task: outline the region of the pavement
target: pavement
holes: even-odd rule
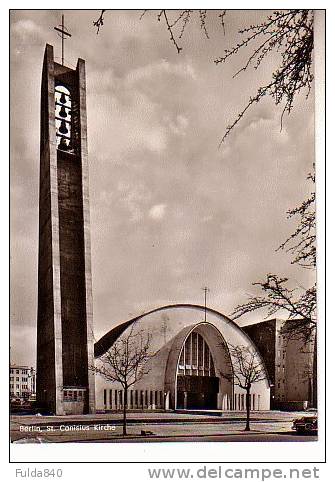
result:
[[[251,412],[251,432],[245,432],[245,414],[240,412],[217,412],[195,413],[189,412],[131,412],[127,414],[127,437],[122,436],[122,413],[107,413],[93,415],[59,416],[11,415],[11,440],[15,443],[52,443],[75,442],[144,442],[171,441],[210,441],[215,440],[238,441],[302,441],[316,440],[317,436],[298,436],[291,429],[293,419],[306,415],[306,412],[281,412],[277,411],[257,412]]]

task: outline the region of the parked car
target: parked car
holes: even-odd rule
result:
[[[293,422],[292,429],[301,434],[317,434],[318,428],[318,423],[317,416],[306,416],[293,420]]]

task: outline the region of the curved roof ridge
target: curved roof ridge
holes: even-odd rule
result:
[[[238,329],[242,331],[240,327],[232,320],[222,313],[218,311],[211,308],[196,304],[184,303],[179,303],[177,304],[173,304],[161,306],[157,308],[150,310],[127,321],[121,323],[116,326],[109,331],[98,340],[94,345],[94,356],[97,357],[103,355],[116,340],[129,326],[142,318],[146,316],[166,309],[177,308],[194,308],[202,310],[217,315],[222,318],[228,323],[232,324]],[[247,337],[247,335],[243,332]]]
[[[234,321],[222,313],[214,309],[201,305],[186,303],[175,304],[165,305],[151,310],[118,325],[113,328],[100,338],[94,345],[94,357],[96,358],[102,356],[112,345],[123,332],[133,323],[150,314],[172,308],[194,308],[202,310],[217,315],[227,323],[232,324],[237,330],[241,331],[246,339],[247,339],[257,352],[263,364],[265,371],[268,384],[270,387],[270,379],[266,365],[263,358],[254,342],[246,332]]]

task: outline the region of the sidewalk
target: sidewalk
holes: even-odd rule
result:
[[[133,423],[145,423],[149,422],[154,424],[175,423],[208,423],[212,424],[217,423],[221,424],[231,422],[244,421],[246,416],[246,412],[224,412],[220,414],[216,411],[209,411],[206,413],[193,413],[190,411],[180,412],[137,412],[129,411],[126,418]],[[122,423],[122,412],[111,412],[107,413],[82,415],[60,416],[15,415],[11,415],[11,422],[26,425],[42,426],[47,425],[56,426],[60,424],[70,425],[75,424],[89,425],[93,423],[113,423],[117,425]],[[260,412],[251,412],[251,421],[291,421],[295,418],[306,415],[306,412],[291,412],[269,411],[264,411]]]

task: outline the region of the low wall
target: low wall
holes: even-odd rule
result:
[[[275,403],[275,409],[279,410],[288,411],[300,411],[305,410],[310,407],[309,406],[308,401],[283,401],[281,402],[279,401]]]

